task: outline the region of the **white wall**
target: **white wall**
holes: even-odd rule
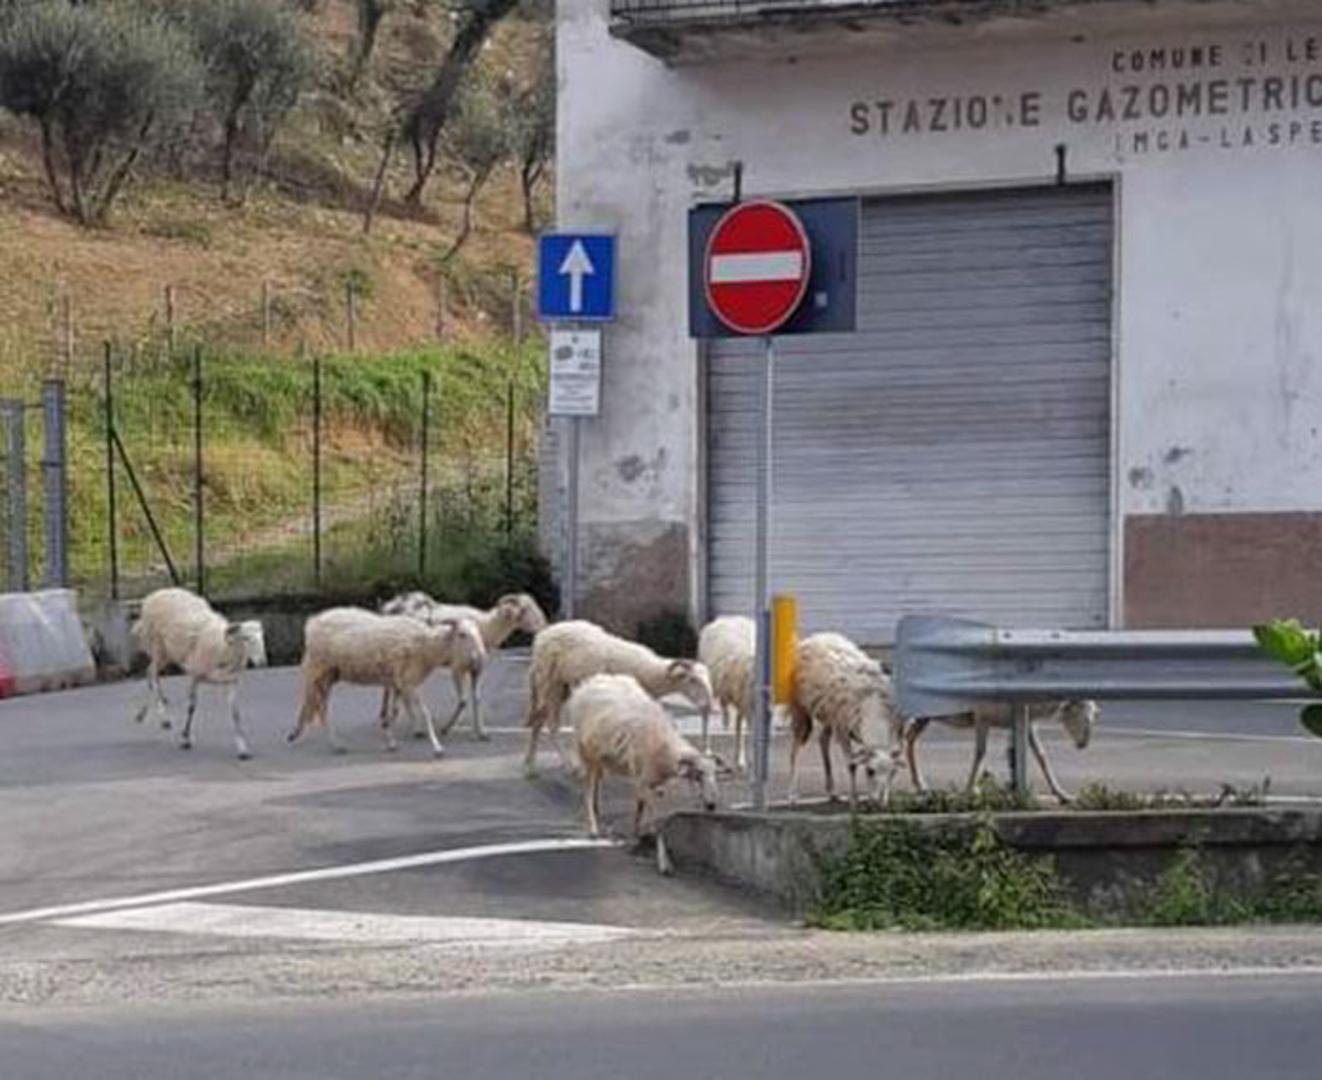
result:
[[[606,0],[561,0],[560,226],[608,226],[620,230],[620,322],[609,330],[603,417],[585,439],[583,521],[625,523],[651,517],[693,523],[699,517],[696,351],[686,331],[686,210],[695,201],[729,196],[729,162],[743,160],[747,194],[901,191],[1046,181],[1055,173],[1054,146],[1064,143],[1071,175],[1117,178],[1117,539],[1124,513],[1322,509],[1322,378],[1314,362],[1322,341],[1322,27],[1198,29],[1156,37],[1133,32],[1112,38],[1002,42],[943,51],[883,50],[799,62],[706,64],[673,69],[607,34]],[[931,117],[930,98],[944,98],[948,126],[956,98],[992,101],[984,130],[903,131],[904,104],[892,105],[885,135],[873,102],[917,100]],[[1133,50],[1184,50],[1187,63],[1194,47],[1203,49],[1198,70],[1125,73]],[[1139,110],[1172,102],[1167,118],[1124,119],[1129,85],[1139,88]],[[1173,116],[1181,85],[1201,95],[1201,115]],[[1100,98],[1105,89],[1120,116],[1108,118]]]

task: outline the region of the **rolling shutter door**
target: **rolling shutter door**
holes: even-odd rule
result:
[[[786,337],[777,340],[771,568],[773,588],[798,594],[805,629],[837,629],[867,644],[889,643],[902,613],[956,613],[1005,625],[1082,628],[1108,625],[1112,203],[1109,187],[1089,186],[876,200],[863,203],[858,333]],[[756,383],[760,341],[713,342],[708,363],[708,596],[712,614],[751,612]]]

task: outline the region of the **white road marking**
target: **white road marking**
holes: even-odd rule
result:
[[[1238,742],[1271,742],[1309,744],[1322,749],[1322,741],[1313,736],[1298,736],[1266,735],[1228,732],[1205,732],[1193,730],[1173,730],[1118,727],[1104,730],[1097,733],[1108,737],[1127,736],[1155,739],[1160,738],[1190,740],[1214,740]]]
[[[55,920],[54,925],[83,929],[121,930],[246,938],[272,938],[371,945],[419,944],[448,945],[466,949],[533,949],[612,941],[640,933],[628,928],[596,924],[465,917],[412,916],[330,910],[183,902]]]
[[[714,255],[711,260],[709,281],[713,284],[736,284],[779,281],[799,281],[803,272],[803,254],[798,251],[770,251],[766,252]]]
[[[293,872],[131,896],[90,901],[0,914],[0,926],[53,920],[107,911],[161,904],[321,881],[334,880],[509,855],[545,853],[616,847],[616,841],[572,838],[553,838],[445,850],[379,860]]]

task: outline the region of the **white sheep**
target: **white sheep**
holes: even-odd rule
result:
[[[896,772],[902,723],[893,703],[890,681],[879,665],[847,638],[836,633],[818,633],[797,644],[792,692],[789,707],[792,731],[789,803],[797,802],[799,752],[812,735],[815,724],[820,730],[820,743],[828,799],[835,799],[829,744],[834,737],[846,759],[849,772],[851,808],[857,803],[856,769],[862,765],[872,782],[871,797],[883,804],[889,801],[890,787]]]
[[[437,626],[447,620],[468,618],[477,625],[488,653],[495,652],[517,630],[534,636],[546,626],[548,620],[537,602],[528,594],[509,594],[501,597],[491,609],[485,611],[470,606],[441,603],[422,592],[413,592],[393,598],[382,606],[382,614],[405,615],[431,626]],[[484,742],[489,738],[482,721],[479,689],[481,670],[458,664],[450,667],[457,695],[456,707],[449,719],[440,729],[441,736],[447,734],[459,719],[466,705],[465,682],[469,685],[467,700],[471,705],[475,736]],[[383,721],[391,707],[391,691],[383,691],[382,714]]]
[[[717,761],[702,753],[676,731],[665,709],[629,674],[599,674],[576,686],[564,707],[564,715],[574,732],[576,749],[583,769],[585,815],[591,837],[600,835],[600,787],[607,772],[632,780],[635,796],[634,835],[641,839],[645,813],[655,826],[656,803],[668,781],[681,776],[698,787],[705,809],[714,810],[718,802]],[[672,868],[658,833],[657,846],[658,868],[665,874]]]
[[[547,731],[561,762],[568,764],[557,737],[562,707],[576,685],[597,674],[631,674],[647,693],[658,699],[671,694],[684,695],[705,717],[713,701],[710,679],[706,666],[694,660],[663,658],[644,645],[622,639],[589,622],[582,620],[558,623],[539,633],[533,643],[527,724],[530,734],[524,767],[529,776],[534,772],[540,732]]]
[[[486,656],[479,628],[469,619],[447,620],[432,628],[406,616],[388,616],[353,607],[329,609],[310,618],[305,625],[305,645],[301,668],[302,703],[295,728],[287,738],[295,742],[309,726],[324,725],[332,750],[342,751],[330,727],[327,714],[330,691],[337,682],[382,686],[393,694],[384,722],[386,744],[389,751],[397,748],[392,726],[400,700],[414,722],[421,714],[436,757],[444,753],[431,716],[417,690],[437,667],[459,664],[479,671]]]
[[[706,625],[699,635],[698,658],[709,670],[715,700],[724,725],[728,727],[730,711],[734,713],[735,768],[741,770],[747,765],[747,734],[754,714],[755,682],[756,625],[752,619],[741,616],[724,616],[716,619]],[[704,714],[703,735],[703,751],[708,752],[710,747],[707,722]]]
[[[927,791],[927,785],[917,764],[916,742],[931,722],[936,721],[961,729],[973,728],[975,732],[975,756],[966,787],[968,791],[973,792],[986,751],[988,730],[992,728],[1009,729],[1012,723],[1013,706],[1007,702],[988,702],[958,714],[910,718],[904,732],[904,749],[912,782],[918,791]],[[1099,718],[1100,710],[1097,702],[1090,700],[1069,700],[1028,705],[1028,743],[1052,793],[1063,803],[1071,802],[1071,796],[1062,788],[1052,770],[1035,729],[1036,722],[1043,720],[1058,720],[1080,751],[1089,744],[1093,727]]]
[[[246,667],[264,667],[267,661],[262,623],[255,621],[231,623],[211,607],[206,600],[183,588],[167,588],[154,591],[143,602],[139,619],[132,632],[149,659],[147,675],[148,696],[136,714],[135,721],[141,723],[154,704],[163,728],[171,728],[160,678],[163,668],[176,664],[190,679],[187,718],[180,737],[180,748],[191,749],[191,729],[196,711],[198,686],[203,683],[225,686],[238,757],[245,760],[252,756],[242,726],[237,699],[239,678]]]

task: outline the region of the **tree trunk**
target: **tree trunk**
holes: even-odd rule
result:
[[[359,35],[352,61],[348,88],[354,89],[361,78],[373,54],[380,26],[387,11],[387,0],[358,0],[357,4],[359,20]]]
[[[231,110],[225,121],[224,132],[222,168],[222,201],[230,203],[234,170],[233,168],[234,154],[238,136],[238,115],[237,110]]]
[[[533,194],[536,186],[544,172],[544,165],[542,161],[525,159],[521,165],[520,176],[524,208],[524,223],[525,231],[532,235],[535,231],[533,200]]]
[[[376,213],[379,208],[383,195],[386,175],[392,157],[397,136],[397,132],[392,128],[387,135],[383,149],[382,158],[375,177],[372,192],[364,216],[363,231],[365,236],[370,234]]]
[[[59,179],[54,157],[54,141],[49,119],[41,118],[40,126],[43,165],[48,184],[57,209],[63,215],[68,215],[69,211]]]
[[[405,197],[406,204],[420,206],[425,187],[434,170],[437,154],[437,145],[462,79],[492,30],[517,4],[518,0],[473,0],[431,85],[416,103],[405,122],[403,130],[414,151],[415,180]]]
[[[461,227],[450,247],[441,257],[440,262],[443,267],[460,251],[473,231],[475,220],[474,204],[479,191],[491,174],[491,168],[474,173],[465,197]]]

